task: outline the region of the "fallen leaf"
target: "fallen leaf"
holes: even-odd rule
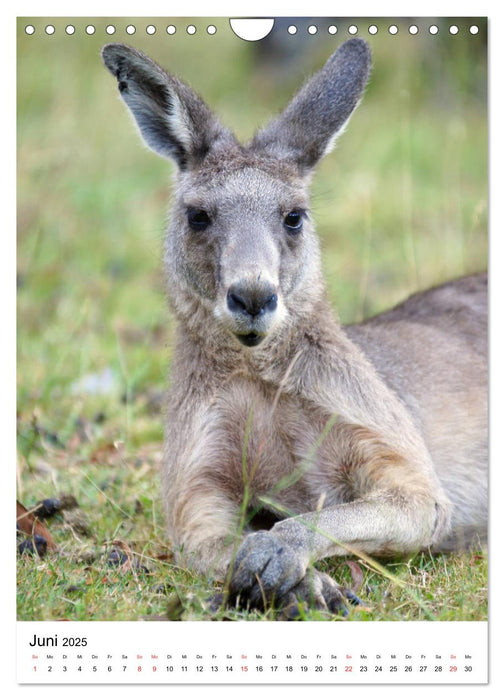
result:
[[[17,524],[20,530],[31,537],[36,535],[44,538],[47,542],[47,546],[50,550],[57,551],[58,548],[48,529],[36,516],[33,511],[29,511],[17,500]]]
[[[120,441],[114,441],[114,442],[102,445],[94,450],[90,457],[90,461],[93,463],[105,464],[109,466],[116,466],[118,462],[123,459],[124,453],[124,444]]]

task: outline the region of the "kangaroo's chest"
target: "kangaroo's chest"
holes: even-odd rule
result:
[[[220,448],[223,454],[220,463],[222,472],[220,481],[231,491],[234,499],[246,500],[252,508],[272,511],[283,517],[315,509],[321,505],[347,500],[340,456],[340,449],[336,419],[312,408],[300,399],[277,393],[266,385],[244,380],[227,387],[217,397],[214,406],[218,411],[220,422]]]

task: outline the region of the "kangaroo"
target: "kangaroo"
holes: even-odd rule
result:
[[[330,309],[322,276],[319,247],[311,215],[308,189],[315,165],[329,152],[361,98],[370,73],[371,53],[365,41],[355,37],[342,44],[280,114],[242,146],[192,89],[137,50],[121,44],[105,45],[102,55],[148,147],[178,165],[174,203],[164,253],[168,293],[177,328],[167,407],[162,489],[169,537],[180,562],[217,580],[227,580],[230,603],[260,607],[302,601],[331,610],[339,609],[344,599],[341,586],[313,566],[319,560],[356,551],[379,557],[404,555],[422,550],[447,551],[485,540],[487,525],[487,471],[486,275],[473,275],[415,295],[399,306],[361,324],[342,328]]]

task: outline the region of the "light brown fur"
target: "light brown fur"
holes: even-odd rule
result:
[[[310,172],[355,108],[369,74],[369,52],[364,41],[355,39],[344,44],[293,100],[285,112],[259,133],[248,146],[240,146],[192,92],[138,52],[118,44],[104,48],[104,63],[117,76],[122,94],[149,145],[179,163],[179,176],[165,259],[170,300],[178,328],[167,407],[163,491],[169,537],[181,562],[221,579],[229,570],[231,596],[258,605],[267,600],[287,601],[294,595],[306,596],[308,574],[319,592],[318,603],[332,607],[340,600],[339,589],[325,576],[314,573],[310,564],[326,556],[345,554],[348,547],[375,555],[404,554],[427,548],[452,549],[486,537],[487,404],[486,353],[486,276],[473,276],[415,296],[391,311],[357,326],[341,328],[326,302],[317,238],[308,213]],[[275,524],[268,532],[253,532],[259,511],[268,511]],[[303,219],[298,230],[291,226],[300,211]]]

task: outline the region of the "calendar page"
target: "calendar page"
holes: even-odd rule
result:
[[[20,686],[71,684],[215,685],[488,684],[487,543],[488,444],[487,391],[487,18],[483,16],[309,16],[200,16],[144,16],[139,6],[137,16],[17,16],[17,67],[17,681]]]

